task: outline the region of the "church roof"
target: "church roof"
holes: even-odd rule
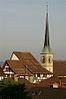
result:
[[[54,70],[53,68],[54,71],[54,75],[61,76],[66,76],[66,60],[54,60],[53,63],[54,68],[53,66]]]

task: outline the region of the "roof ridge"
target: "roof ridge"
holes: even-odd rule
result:
[[[66,61],[66,60],[52,60],[55,61]]]
[[[29,51],[25,52],[27,51],[20,52],[22,51],[13,51],[13,53],[17,52],[18,53],[31,53]]]

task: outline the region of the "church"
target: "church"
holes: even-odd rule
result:
[[[40,81],[53,77],[51,76],[55,77],[53,76],[60,77],[66,77],[66,60],[53,60],[53,54],[50,44],[49,34],[49,30],[48,15],[48,4],[47,6],[46,17],[46,21],[45,36],[44,45],[40,54],[40,63],[36,60],[34,56],[29,52],[20,52],[14,51],[11,56],[9,60],[6,60],[2,68],[3,71],[5,75],[5,78],[12,78],[16,80],[17,82],[19,78],[23,78],[29,80],[31,83],[42,82]]]
[[[40,59],[41,61],[40,62],[43,67],[47,70],[53,73],[53,76],[58,77],[66,77],[66,60],[54,60],[53,57],[53,53],[50,45],[49,34],[49,29],[48,16],[48,6],[47,4],[46,18],[46,22],[45,35],[45,39],[43,48],[40,54]]]

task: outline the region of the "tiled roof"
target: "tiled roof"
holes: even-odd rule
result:
[[[51,84],[57,82],[55,83],[59,83],[61,80],[62,83],[66,83],[66,77],[58,77],[54,76],[52,77],[51,77],[47,79],[41,81],[37,86],[38,86],[42,87],[47,86]]]
[[[27,74],[25,66],[19,61],[15,60],[7,60],[6,62],[9,66],[16,74],[21,74],[19,75],[23,74],[21,75],[28,75],[26,74],[31,75],[29,74],[33,75],[32,74],[28,72]]]
[[[66,60],[54,60],[53,62],[54,70],[54,74],[58,76],[66,76]]]
[[[40,63],[34,58],[30,52],[13,52],[13,54],[15,54],[19,59],[24,66],[26,66],[27,69],[33,73],[45,73],[48,74],[46,73],[50,74],[52,73],[42,67]]]
[[[36,64],[31,60],[22,60],[21,62],[33,73],[47,73],[45,74],[49,73],[50,73],[50,72],[43,68],[39,63],[37,64]]]
[[[30,52],[19,52],[15,51],[11,54],[15,54],[20,60],[28,60],[26,59],[31,60],[32,58],[32,61],[36,64],[40,63],[34,58]]]

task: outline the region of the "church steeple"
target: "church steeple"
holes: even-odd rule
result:
[[[45,6],[47,7],[46,14],[46,25],[45,32],[45,36],[44,45],[42,50],[41,53],[52,53],[52,51],[50,47],[49,34],[49,30],[48,17],[48,5]]]
[[[49,32],[48,19],[48,5],[47,5],[46,18],[46,26],[45,33],[45,37],[44,48],[45,46],[49,47],[50,46],[49,41]]]
[[[46,22],[45,35],[44,45],[42,50],[40,54],[40,58],[41,62],[40,60],[42,66],[51,72],[53,72],[53,55],[52,51],[50,47],[49,34],[49,30],[48,17],[48,6],[47,4],[46,17]]]

